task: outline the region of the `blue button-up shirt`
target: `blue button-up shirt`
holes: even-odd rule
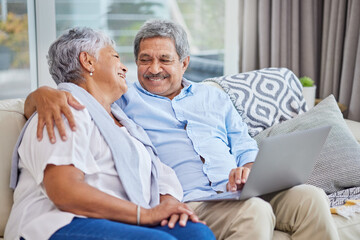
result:
[[[184,201],[211,195],[219,191],[226,191],[226,185],[231,169],[254,161],[258,150],[256,142],[249,136],[247,127],[234,107],[227,94],[220,90],[204,84],[192,83],[183,79],[183,88],[179,94],[171,100],[167,98],[153,94],[147,91],[137,82],[129,86],[128,92],[116,102],[130,118],[145,129],[158,152],[160,160],[175,170],[184,190]]]

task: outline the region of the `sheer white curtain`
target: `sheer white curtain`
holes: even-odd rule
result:
[[[318,97],[323,98],[330,94],[334,94],[338,101],[348,106],[348,118],[360,121],[360,29],[359,25],[360,19],[360,0],[291,0],[240,0],[240,35],[239,68],[241,72],[268,67],[286,67],[290,69],[298,76],[309,76],[315,80],[318,91]]]

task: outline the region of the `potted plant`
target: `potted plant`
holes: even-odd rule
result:
[[[310,77],[304,76],[299,79],[303,87],[303,92],[302,90],[303,96],[309,109],[313,107],[315,104],[316,86],[315,84],[314,86],[314,82]]]

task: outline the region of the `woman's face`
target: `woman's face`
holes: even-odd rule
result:
[[[126,77],[127,67],[121,63],[120,58],[118,54],[112,46],[107,46],[99,50],[98,60],[95,62],[94,67],[93,75],[92,77],[96,83],[96,84],[100,91],[103,91],[103,94],[109,94],[114,95],[115,93],[118,98],[127,91],[127,87],[125,79]]]

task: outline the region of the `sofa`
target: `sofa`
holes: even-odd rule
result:
[[[205,80],[203,84],[211,85],[220,89],[228,93],[231,99],[246,123],[248,124],[250,132],[256,140],[260,143],[262,138],[271,136],[277,134],[281,134],[282,129],[273,128],[279,126],[284,126],[287,132],[290,127],[292,132],[298,127],[305,123],[305,127],[309,127],[308,121],[310,114],[316,115],[315,117],[318,121],[320,117],[315,114],[325,115],[319,110],[326,111],[331,108],[325,104],[327,101],[331,103],[332,99],[321,102],[312,109],[308,110],[300,93],[301,89],[298,85],[296,76],[290,71],[286,69],[276,69],[275,72],[271,69],[258,72],[244,73],[237,75]],[[13,200],[13,193],[9,186],[10,176],[11,158],[14,146],[21,130],[26,121],[24,114],[24,99],[9,99],[0,101],[0,194],[0,239],[2,239],[7,220],[10,212]],[[260,77],[265,82],[265,86],[271,90],[275,86],[271,86],[266,81],[278,78],[283,80],[288,79],[295,78],[295,85],[298,86],[298,90],[293,92],[294,96],[287,98],[287,105],[292,112],[292,115],[285,109],[281,115],[274,117],[267,116],[266,120],[271,120],[270,124],[263,120],[260,125],[255,123],[253,117],[249,118],[251,109],[245,109],[255,105],[246,103],[241,97],[247,94],[231,91],[239,87],[233,82],[234,78],[236,83],[243,81],[247,82],[251,78],[255,79]],[[334,214],[332,216],[335,221],[339,231],[340,239],[360,239],[360,213],[356,213],[348,218]],[[346,137],[350,139],[345,145],[360,148],[360,122],[346,120],[338,118],[343,124],[339,131],[347,133]],[[341,191],[334,191],[326,181],[324,189],[329,195],[329,200],[335,202],[340,198],[337,194]],[[291,239],[287,233],[275,231],[274,235],[274,239]],[[309,184],[319,185],[321,187],[322,181],[317,178],[322,173],[316,173],[313,179],[309,179]],[[287,86],[294,89],[294,83],[292,79]],[[337,146],[330,145],[327,151],[333,151]],[[254,108],[255,112],[260,110],[260,102],[256,102],[259,104]],[[249,88],[252,92],[257,90],[251,90],[249,85],[240,87],[242,89]],[[263,111],[263,113],[271,113],[273,109],[268,111]],[[340,190],[346,189],[346,187],[340,185]],[[310,125],[317,121],[311,119]],[[290,90],[286,89],[284,91],[287,95]],[[347,182],[347,180],[340,179],[340,182]],[[326,117],[330,120],[336,117]],[[282,111],[276,109],[277,114]],[[335,109],[335,114],[339,115],[336,111],[341,111]],[[342,134],[340,138],[346,138]],[[339,153],[342,157],[345,153]],[[262,110],[266,109],[263,104]],[[264,101],[268,104],[271,101]],[[247,96],[248,100],[252,96]],[[348,154],[353,154],[353,150]],[[321,161],[320,165],[325,164]],[[349,189],[352,183],[349,183]]]

